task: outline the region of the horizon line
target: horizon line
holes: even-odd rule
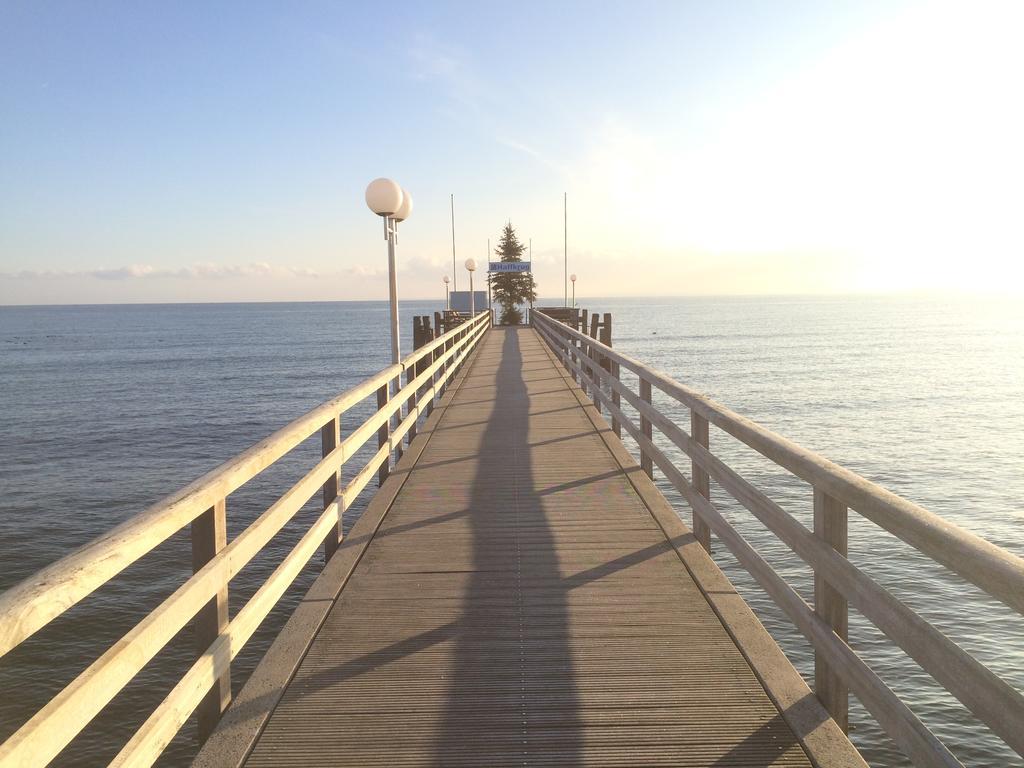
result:
[[[937,290],[926,290],[822,292],[762,293],[704,293],[595,295],[586,301],[601,301],[611,299],[749,299],[814,298],[1014,298],[1015,294],[1009,291],[961,291]],[[145,301],[18,303],[0,303],[0,308],[92,307],[135,306],[193,306],[218,305],[328,304],[365,303],[388,303],[388,298],[374,299],[332,299],[274,300]],[[439,297],[411,297],[399,299],[399,304],[406,302],[442,302]],[[564,306],[561,302],[544,306]],[[541,306],[539,302],[535,302],[535,306]]]

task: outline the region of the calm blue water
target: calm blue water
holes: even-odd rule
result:
[[[254,443],[298,415],[385,366],[389,360],[385,303],[0,308],[0,590],[10,586]],[[1024,556],[1024,305],[1006,300],[832,298],[600,299],[581,304],[614,314],[614,345],[730,407],[1009,549]],[[0,739],[11,732],[178,584],[190,568],[187,534],[179,535],[0,662]],[[1024,621],[927,561],[873,525],[851,514],[850,558],[1017,687],[1024,690]],[[851,643],[968,765],[1022,764],[911,662],[854,613],[851,617]],[[184,631],[57,761],[61,765],[93,765],[107,761],[189,664],[192,638]],[[714,449],[802,521],[811,521],[811,491],[713,429]],[[230,497],[229,534],[234,535],[300,476],[319,451],[319,439],[302,446],[271,472]],[[808,569],[714,485],[713,497],[775,567],[810,600],[813,592]],[[718,544],[715,555],[804,674],[814,669],[806,644]],[[232,583],[232,606],[236,611],[315,515],[315,503]],[[233,679],[237,689],[320,566],[319,555],[238,661]],[[852,737],[874,766],[906,764],[854,701]],[[185,765],[194,749],[190,728],[169,748],[164,764]],[[403,303],[405,346],[411,339],[411,315],[433,313],[435,303]],[[687,423],[686,409],[661,402]],[[683,508],[674,490],[662,483],[665,494]]]

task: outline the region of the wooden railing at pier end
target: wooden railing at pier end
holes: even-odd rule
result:
[[[230,664],[321,544],[328,558],[339,547],[342,515],[376,474],[382,483],[405,436],[413,437],[417,422],[489,328],[490,314],[483,313],[418,348],[414,353],[308,413],[186,487],[0,595],[0,656],[5,654],[190,523],[194,574],[0,745],[0,766],[43,766],[50,762],[152,659],[181,630],[193,621],[200,650],[196,661],[114,759],[112,766],[150,766],[197,709],[200,739],[209,733],[231,700]],[[229,495],[320,431],[323,458],[241,533],[228,542],[226,532]],[[322,488],[323,512],[246,604],[229,621],[227,600],[230,581],[294,516]],[[354,406],[376,395],[377,410],[343,440],[339,419]],[[346,486],[340,487],[341,468],[376,434],[378,450]]]
[[[1017,753],[1024,756],[1024,696],[846,559],[847,513],[853,510],[1024,616],[1024,560],[745,418],[587,334],[537,310],[531,322],[575,379],[592,392],[595,403],[609,414],[616,429],[624,428],[639,445],[641,467],[650,476],[656,465],[692,507],[694,536],[708,550],[713,532],[812,644],[815,654],[814,690],[837,723],[847,728],[848,691],[853,693],[913,763],[920,766],[960,766],[960,762],[847,643],[847,606],[853,606]],[[809,529],[720,459],[712,450],[708,427],[714,426],[810,485],[813,490],[813,530]],[[813,608],[764,559],[720,512],[709,496],[712,478],[814,570],[815,597]],[[654,388],[691,410],[690,431],[686,431],[651,404]],[[688,479],[653,440],[653,427],[692,460]],[[619,374],[626,369],[638,378],[637,392],[626,386]],[[623,399],[639,417],[639,425],[620,407]]]

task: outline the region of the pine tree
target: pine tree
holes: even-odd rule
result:
[[[519,324],[523,321],[519,305],[536,300],[536,283],[531,272],[522,273],[497,273],[490,276],[492,296],[493,300],[502,306],[500,322],[504,324]],[[521,262],[526,247],[518,241],[515,231],[509,221],[504,228],[498,244],[494,252],[504,262]]]

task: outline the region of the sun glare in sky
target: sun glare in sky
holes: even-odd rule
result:
[[[455,193],[458,264],[469,254],[481,259],[507,219],[532,246],[541,295],[561,296],[563,279],[562,192],[568,193],[569,266],[588,295],[898,292],[1021,292],[1024,281],[1024,45],[1024,3],[1014,2],[856,4],[819,9],[797,4],[775,6],[650,4],[588,13],[574,25],[535,6],[516,13],[452,5],[434,15],[409,7],[383,51],[391,69],[375,81],[379,19],[328,14],[246,14],[241,26],[198,6],[169,18],[110,8],[96,20],[35,6],[0,9],[0,59],[9,76],[0,87],[0,302],[211,301],[385,298],[386,267],[378,223],[362,204],[361,189],[374,176],[393,176],[412,192],[417,204],[400,243],[400,291],[407,298],[434,296],[452,267],[449,195]]]

